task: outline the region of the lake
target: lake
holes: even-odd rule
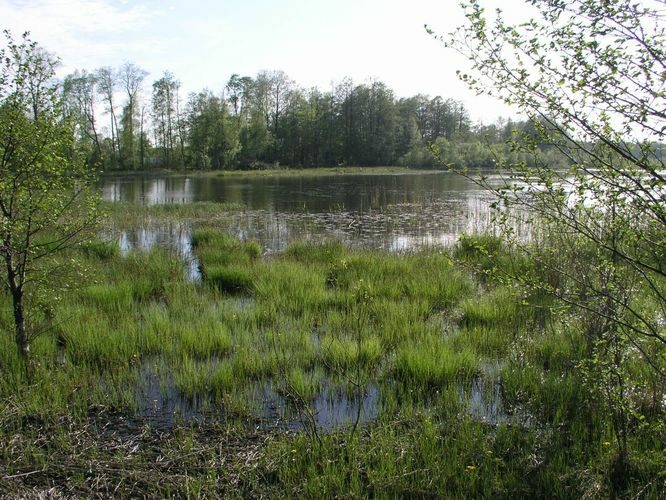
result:
[[[450,172],[407,172],[403,173],[351,174],[334,174],[295,176],[245,176],[235,175],[203,176],[127,176],[105,177],[102,186],[103,199],[112,202],[127,202],[144,204],[187,203],[202,201],[240,204],[245,208],[234,214],[230,230],[240,238],[257,240],[267,253],[281,252],[291,241],[334,238],[354,247],[360,246],[395,251],[411,250],[424,245],[447,245],[457,240],[460,234],[483,231],[491,228],[490,196],[471,180]],[[172,224],[162,227],[150,227],[124,232],[119,236],[122,249],[148,248],[155,244],[166,245],[187,256],[189,252],[189,227],[183,224]]]

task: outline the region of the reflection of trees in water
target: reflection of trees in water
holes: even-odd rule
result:
[[[240,203],[252,210],[272,210],[282,212],[328,212],[334,210],[358,211],[379,210],[387,206],[405,203],[417,205],[431,203],[457,197],[473,196],[480,191],[472,182],[454,174],[440,173],[425,174],[383,175],[333,175],[294,177],[240,177],[232,176],[190,177],[168,176],[124,177],[106,178],[102,185],[103,198],[108,201],[154,204],[159,203],[186,203],[196,201],[210,201]]]
[[[117,202],[136,203],[149,205],[173,203],[193,203],[197,197],[197,192],[191,179],[186,177],[120,177],[106,180],[102,186],[102,198],[106,201]]]
[[[448,174],[407,174],[403,175],[345,175],[300,177],[158,177],[109,179],[103,187],[104,198],[111,201],[126,201],[146,203],[184,203],[202,200],[242,203],[250,209],[234,215],[230,231],[241,239],[259,241],[267,252],[280,252],[293,240],[337,239],[351,245],[401,251],[424,245],[447,245],[455,242],[462,233],[492,231],[491,200],[471,182],[459,176]],[[127,232],[120,244],[130,248],[151,248],[156,245],[166,246],[188,259],[192,259],[189,243],[189,227],[181,223]],[[525,223],[516,223],[516,234],[523,239],[530,237]]]

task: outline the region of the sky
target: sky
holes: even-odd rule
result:
[[[205,89],[220,93],[231,74],[254,76],[261,70],[282,70],[301,87],[329,90],[334,82],[350,77],[358,84],[374,78],[384,82],[401,98],[421,93],[462,100],[475,122],[491,123],[500,117],[517,116],[514,110],[491,98],[474,95],[457,79],[456,70],[468,68],[466,59],[425,32],[424,23],[443,35],[465,21],[457,0],[122,0],[0,0],[0,28],[11,30],[16,40],[23,31],[31,31],[31,38],[61,59],[60,77],[81,68],[90,71],[102,66],[118,67],[125,62],[133,62],[149,72],[146,88],[166,71],[171,71],[181,82],[185,93]],[[491,7],[499,5],[509,13],[520,12],[521,0],[488,1]]]

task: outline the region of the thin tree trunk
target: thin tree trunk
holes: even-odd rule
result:
[[[10,256],[6,261],[7,271],[7,275],[9,283],[10,292],[12,297],[13,311],[15,327],[15,338],[18,352],[24,361],[28,360],[30,353],[30,348],[25,321],[24,298],[23,289],[18,279],[17,273]]]
[[[16,290],[12,289],[13,308],[15,324],[17,349],[22,358],[27,361],[30,354],[30,347],[25,322],[23,299],[23,294],[22,290]]]
[[[140,128],[140,161],[141,171],[145,170],[145,166],[144,133],[144,112],[145,108],[143,105],[141,109]]]
[[[128,103],[129,124],[128,122],[129,134],[129,153],[128,157],[130,165],[129,165],[131,170],[135,170],[134,153],[134,133],[133,124],[134,102],[134,97],[130,93]]]
[[[123,168],[123,162],[121,146],[120,136],[118,124],[116,114],[112,109],[111,113],[112,121],[112,125],[115,129],[116,146],[117,146],[117,160],[116,168]]]
[[[180,110],[179,95],[178,90],[176,90],[176,115],[178,135],[179,140],[180,154],[180,168],[183,169],[184,167],[184,135],[181,118]]]

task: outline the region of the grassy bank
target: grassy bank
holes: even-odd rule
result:
[[[145,218],[188,220],[196,227],[191,240],[203,274],[200,284],[186,281],[183,262],[161,250],[123,254],[113,244],[97,241],[71,256],[88,270],[88,280],[54,304],[49,329],[35,340],[32,372],[24,371],[12,343],[9,297],[1,295],[0,406],[0,495],[20,497],[44,495],[185,497],[214,496],[541,497],[621,496],[659,498],[665,482],[663,386],[651,385],[638,355],[632,361],[636,404],[645,406],[630,433],[631,456],[625,471],[616,471],[617,448],[609,414],[599,401],[592,400],[580,367],[585,355],[585,330],[571,316],[564,322],[543,294],[497,280],[483,272],[500,265],[530,275],[538,272],[527,259],[515,257],[494,238],[466,238],[451,250],[428,249],[403,255],[351,250],[335,242],[293,244],[281,255],[265,260],[257,243],[239,241],[226,234],[225,221],[233,207],[187,206],[112,210],[111,221],[119,225]]]
[[[400,166],[375,166],[371,167],[355,166],[295,168],[287,166],[278,166],[273,168],[255,169],[215,170],[206,171],[200,170],[188,170],[166,169],[142,171],[107,171],[102,173],[102,177],[113,176],[162,176],[166,175],[196,177],[258,177],[291,176],[297,177],[331,175],[360,175],[403,174],[434,173],[442,170],[404,167]]]

